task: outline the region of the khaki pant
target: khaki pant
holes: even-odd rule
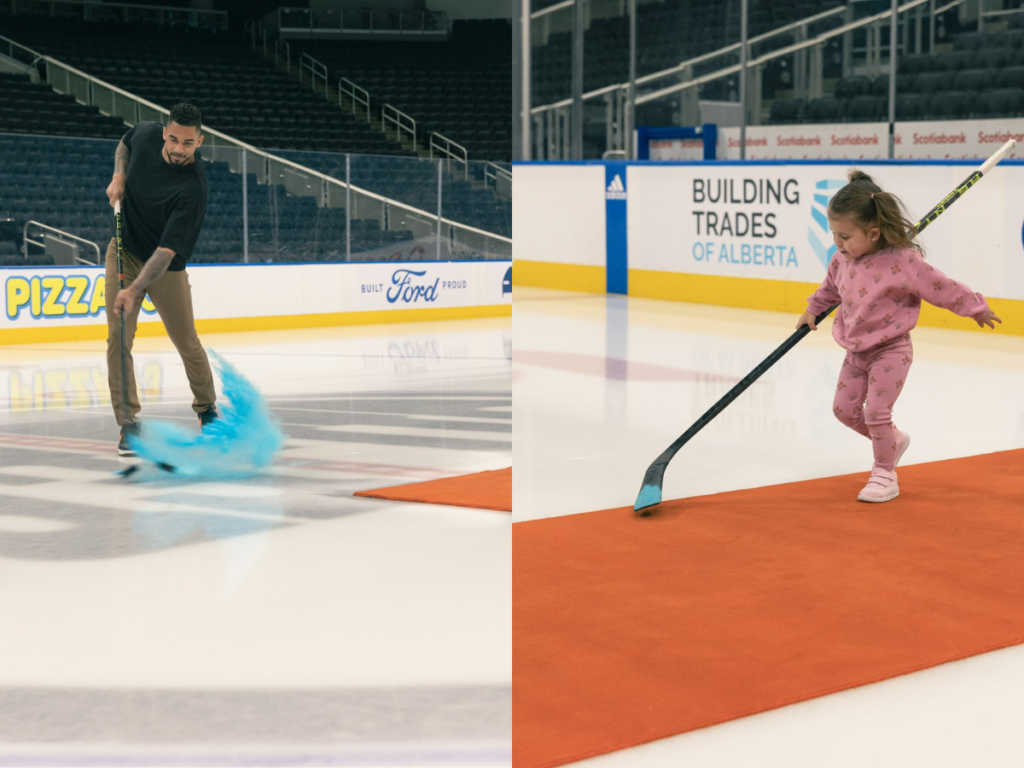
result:
[[[167,271],[147,288],[137,302],[125,316],[126,346],[126,361],[128,376],[128,395],[127,418],[132,422],[141,409],[131,353],[142,301],[148,295],[156,309],[172,342],[181,356],[194,398],[193,409],[197,414],[214,406],[216,397],[213,374],[205,351],[196,332],[187,271]],[[121,393],[120,358],[120,319],[111,311],[118,292],[117,256],[116,239],[112,239],[105,254],[106,284],[105,297],[108,327],[107,353],[108,379],[114,413],[120,426],[125,422]],[[142,269],[143,263],[127,252],[123,250],[123,262],[125,285],[130,285]]]

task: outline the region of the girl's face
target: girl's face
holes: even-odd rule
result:
[[[850,218],[833,216],[829,214],[828,219],[833,235],[833,239],[837,249],[847,257],[856,259],[864,255],[872,253],[877,250],[880,233],[879,227],[873,227],[866,230]]]

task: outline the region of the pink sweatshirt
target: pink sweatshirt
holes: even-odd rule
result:
[[[925,261],[917,250],[902,250],[891,247],[853,260],[837,251],[831,262],[822,284],[808,300],[808,310],[817,315],[832,306],[841,305],[835,312],[833,336],[840,345],[849,351],[862,352],[901,337],[915,327],[919,317],[921,299],[962,316],[976,318],[984,314],[988,307],[984,297],[963,284],[949,278]]]

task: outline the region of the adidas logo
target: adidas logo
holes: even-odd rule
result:
[[[627,194],[624,185],[619,174],[616,174],[607,188],[606,193],[606,198],[609,200],[627,200]]]

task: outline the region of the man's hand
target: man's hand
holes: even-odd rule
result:
[[[125,174],[114,174],[112,180],[108,186],[106,192],[112,209],[116,202],[123,199],[125,187]]]
[[[118,292],[113,307],[114,316],[121,317],[123,311],[131,311],[138,299],[138,292],[134,284],[125,287]]]
[[[974,319],[980,327],[988,327],[994,329],[994,323],[1001,323],[1001,319],[992,312],[991,308],[988,308],[985,314]]]
[[[796,326],[797,329],[806,324],[812,331],[817,331],[817,326],[815,320],[816,316],[813,312],[807,311],[800,318]]]

